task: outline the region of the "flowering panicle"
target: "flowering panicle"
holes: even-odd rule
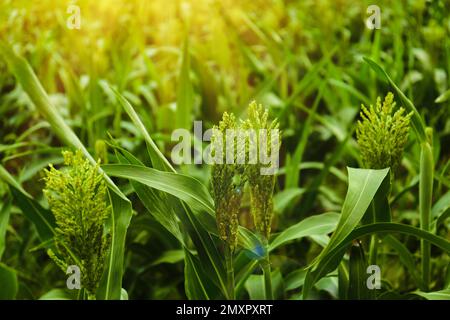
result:
[[[273,211],[273,193],[275,181],[275,174],[263,174],[263,169],[267,169],[267,162],[261,160],[261,155],[266,158],[274,152],[278,154],[280,143],[277,121],[269,122],[268,117],[268,111],[264,110],[262,106],[252,102],[249,106],[247,119],[238,124],[233,114],[224,113],[219,125],[214,127],[211,142],[211,155],[214,160],[212,171],[212,192],[216,209],[216,218],[220,236],[233,251],[237,244],[238,218],[244,186],[248,180],[250,192],[251,210],[256,230],[267,239],[269,238]],[[230,146],[232,150],[231,162],[229,158]],[[233,130],[234,135],[227,135]]]
[[[66,168],[59,170],[50,165],[50,170],[45,170],[45,186],[44,193],[56,220],[55,250],[49,250],[49,255],[65,273],[69,265],[77,265],[81,272],[81,284],[90,295],[94,295],[103,272],[105,259],[110,243],[110,237],[104,232],[104,223],[111,211],[111,207],[107,204],[107,188],[103,177],[98,170],[99,164],[93,166],[83,155],[81,151],[74,153],[66,151],[63,155]]]
[[[241,176],[243,166],[235,161],[240,151],[233,152],[234,162],[227,164],[226,157],[226,131],[230,129],[235,131],[238,127],[234,115],[225,112],[218,126],[214,126],[211,141],[211,154],[216,160],[212,168],[212,192],[216,209],[216,217],[219,234],[222,240],[226,242],[232,252],[237,244],[238,218],[243,192],[242,192],[244,181]]]
[[[361,114],[362,121],[358,121],[356,134],[358,143],[360,147],[363,162],[365,167],[373,169],[380,169],[390,167],[393,171],[397,168],[401,161],[403,150],[408,138],[410,120],[412,113],[406,115],[403,106],[393,113],[396,103],[393,101],[394,97],[392,93],[388,93],[385,98],[383,104],[378,96],[376,106],[371,105],[368,110],[363,104]]]
[[[249,183],[250,189],[251,211],[257,231],[264,235],[267,240],[270,236],[272,218],[273,216],[273,194],[275,182],[275,174],[269,174],[265,175],[261,174],[261,169],[265,166],[260,160],[255,164],[249,164],[246,166],[245,173]],[[272,154],[272,152],[278,152],[281,143],[279,135],[273,135],[274,130],[278,131],[279,125],[276,119],[271,122],[268,119],[268,111],[264,109],[262,105],[257,105],[254,101],[249,105],[248,118],[243,124],[243,128],[249,130],[253,130],[257,132],[256,139],[257,155],[261,154],[259,148],[265,147],[267,154]],[[250,149],[247,145],[247,153],[250,153]],[[274,146],[277,150],[271,150]],[[272,140],[277,139],[277,141]]]

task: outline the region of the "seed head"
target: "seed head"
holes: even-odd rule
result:
[[[273,193],[275,182],[275,175],[265,175],[261,174],[261,169],[264,165],[258,160],[256,164],[247,164],[245,170],[245,174],[248,180],[250,189],[251,211],[256,229],[259,233],[263,235],[268,239],[270,236],[273,213]],[[268,154],[279,151],[280,144],[279,135],[275,136],[272,135],[272,130],[278,130],[279,125],[276,119],[269,123],[268,116],[268,111],[264,109],[262,105],[257,105],[254,100],[249,106],[248,113],[248,118],[243,124],[243,128],[257,131],[257,139],[256,143],[258,155],[260,155],[260,147],[265,147]],[[249,146],[247,146],[247,152],[251,152]],[[271,150],[274,145],[277,150]],[[279,139],[273,143],[272,139]]]
[[[211,141],[211,145],[212,155],[216,160],[212,168],[212,182],[211,180],[212,193],[215,203],[216,219],[220,237],[226,243],[233,252],[237,244],[238,222],[238,215],[240,208],[243,192],[244,181],[241,176],[243,166],[235,162],[226,164],[226,131],[230,129],[234,130],[238,129],[234,115],[225,112],[218,126],[214,126]],[[238,151],[233,153],[236,161]],[[233,143],[234,147],[237,144]]]
[[[405,115],[405,110],[402,106],[394,113],[395,102],[393,101],[394,97],[392,93],[388,93],[385,98],[383,104],[378,96],[376,106],[371,105],[369,110],[363,105],[360,114],[362,121],[358,121],[356,133],[358,143],[361,151],[363,163],[365,167],[373,169],[380,169],[389,167],[394,171],[399,165],[401,161],[403,150],[408,138],[410,120],[412,113]]]
[[[50,170],[45,170],[45,187],[43,191],[48,201],[56,221],[55,250],[49,250],[49,255],[65,273],[69,265],[77,265],[81,272],[81,283],[90,295],[94,295],[103,272],[105,259],[110,243],[110,237],[104,233],[104,223],[110,213],[111,209],[107,202],[107,188],[103,177],[98,171],[99,164],[92,166],[89,161],[85,159],[81,151],[74,153],[67,151],[63,153],[66,168],[59,170],[50,165]]]

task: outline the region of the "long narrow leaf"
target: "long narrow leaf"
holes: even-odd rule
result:
[[[184,201],[195,208],[202,209],[214,214],[214,206],[212,198],[204,186],[197,179],[185,175],[161,171],[143,166],[119,164],[112,164],[110,165],[103,165],[102,168],[108,175],[133,180],[139,182],[148,186],[168,193]]]
[[[211,235],[199,221],[190,208],[184,202],[179,200],[174,196],[169,196],[168,201],[178,215],[184,227],[187,229],[190,236],[193,241],[203,265],[203,267],[208,273],[216,284],[220,287],[224,294],[226,294],[225,277],[224,265],[218,250]],[[116,96],[120,104],[125,110],[139,131],[144,137],[147,144],[147,148],[154,168],[162,171],[177,172],[159,150],[134,109],[128,101],[118,92],[114,90]]]
[[[336,213],[327,213],[310,217],[309,217],[290,227],[285,230],[276,236],[270,244],[269,250],[273,250],[278,247],[290,241],[304,237],[315,235],[325,235],[330,233],[334,231],[338,223],[340,215]]]
[[[333,271],[327,268],[324,272],[323,260],[330,252],[334,252],[336,247],[354,230],[367,210],[378,189],[389,171],[389,168],[378,170],[348,168],[349,178],[349,185],[346,197],[343,206],[339,223],[326,248],[321,253],[312,265],[312,268],[308,274],[305,283],[305,287],[304,298],[306,299],[309,293],[309,289],[314,285],[316,280],[318,280],[328,272]],[[310,272],[316,274],[316,270],[320,270],[319,277],[314,278],[310,276]]]
[[[328,273],[336,268],[341,260],[348,246],[355,240],[365,236],[373,234],[394,233],[401,233],[413,236],[426,241],[440,248],[448,254],[450,254],[450,242],[442,237],[439,237],[431,233],[412,226],[395,223],[375,223],[362,226],[357,228],[335,246],[333,250],[326,253],[321,259],[319,263],[314,270],[309,270],[305,282],[305,289],[307,285],[309,288],[304,290],[310,290],[311,286]]]

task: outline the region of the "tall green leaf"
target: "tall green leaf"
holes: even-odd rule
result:
[[[108,174],[138,182],[143,185],[168,193],[185,202],[194,209],[206,211],[210,214],[214,212],[212,199],[204,186],[197,180],[191,177],[170,172],[166,172],[142,166],[130,165],[104,165],[103,168]],[[225,290],[224,273],[224,268],[223,263],[211,237],[200,223],[190,209],[175,202],[171,205],[175,206],[175,211],[179,213],[179,217],[183,225],[189,233],[201,258],[205,271],[218,286]],[[203,283],[204,287],[207,284]]]
[[[338,243],[334,246],[333,250],[329,251],[324,255],[321,258],[313,270],[309,270],[305,282],[305,290],[304,294],[310,290],[312,285],[329,272],[335,269],[339,264],[348,246],[355,240],[365,236],[373,234],[396,233],[400,233],[412,236],[428,242],[440,248],[448,254],[450,254],[450,241],[418,228],[397,223],[374,223],[358,227]],[[310,286],[307,289],[306,286]]]
[[[196,248],[204,270],[222,291],[226,296],[225,275],[223,261],[215,244],[214,239],[195,215],[191,208],[174,196],[169,195],[167,201],[173,208],[185,229],[187,230]],[[154,168],[158,170],[176,173],[176,171],[157,147],[147,130],[132,106],[120,93],[114,90],[117,100],[127,113],[139,131],[143,136],[147,144],[147,148]],[[203,215],[203,217],[208,217],[208,215]]]
[[[347,236],[358,224],[369,206],[376,193],[389,171],[389,168],[377,170],[369,169],[357,169],[348,167],[349,185],[345,200],[343,205],[339,222],[335,232],[332,236],[328,245],[321,254],[321,256],[325,254],[328,251],[332,250],[334,246]]]
[[[153,167],[156,169],[175,172],[175,169],[171,165],[158,148],[145,127],[139,116],[131,105],[118,91],[111,87],[109,88],[113,91],[118,102],[126,112],[138,130],[143,136],[146,142],[148,151]]]
[[[127,179],[139,182],[152,188],[154,188],[170,194],[184,201],[194,208],[201,210],[206,210],[207,212],[214,213],[214,206],[212,198],[205,187],[196,179],[186,175],[161,171],[143,166],[120,164],[111,164],[109,165],[103,165],[102,168],[108,175]]]
[[[168,197],[164,193],[132,180],[129,181],[139,198],[150,213],[155,219],[180,241],[180,243],[184,245],[184,239],[179,226],[179,222],[173,208],[168,201]],[[141,162],[129,152],[115,145],[113,145],[116,151],[116,156],[120,163],[125,164],[131,164],[141,166],[144,164]]]
[[[338,225],[327,246],[321,253],[312,265],[312,269],[308,273],[305,283],[305,289],[303,297],[306,299],[310,290],[314,283],[327,273],[334,269],[323,269],[323,260],[329,253],[334,251],[336,246],[344,240],[357,226],[370,204],[381,184],[389,171],[389,168],[379,170],[367,169],[362,169],[348,168],[349,181],[349,185],[346,197],[342,208],[341,215]],[[332,267],[338,267],[337,264]]]
[[[98,298],[108,300],[120,300],[122,292],[122,282],[125,247],[126,234],[131,218],[131,211],[129,215],[127,210],[131,210],[129,202],[125,201],[114,192],[109,192],[110,201],[112,205],[113,216],[111,220],[112,224],[112,229],[113,235],[111,241],[111,247],[105,274],[102,279],[97,295]]]

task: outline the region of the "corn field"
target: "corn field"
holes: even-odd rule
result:
[[[343,0],[253,0],[50,1],[0,0],[0,299],[46,300],[450,300],[450,2],[446,0],[389,1]]]

